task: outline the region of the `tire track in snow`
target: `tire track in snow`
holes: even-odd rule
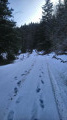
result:
[[[59,114],[61,120],[67,120],[67,110],[65,105],[61,96],[60,90],[57,83],[55,78],[51,71],[47,62],[46,61],[48,72],[52,86],[55,99],[57,106]]]
[[[63,101],[64,101],[66,107],[67,109],[67,87],[64,86],[64,85],[67,80],[67,76],[64,76],[64,74],[59,72],[60,71],[56,69],[58,68],[54,67],[55,70],[57,74],[57,76],[54,72],[55,78],[56,80],[57,78],[57,83],[59,87]],[[61,81],[60,82],[60,80],[61,80]],[[62,90],[62,88],[63,88],[63,89]]]
[[[50,81],[48,72],[47,68],[46,59],[44,62],[44,58],[42,62],[43,63],[42,67],[43,66],[41,70],[41,74],[39,75],[41,75],[40,80],[41,91],[39,97],[39,106],[40,106],[38,111],[40,120],[50,120],[48,119],[53,120],[59,120],[59,117],[56,105],[55,100],[53,94],[51,83]]]

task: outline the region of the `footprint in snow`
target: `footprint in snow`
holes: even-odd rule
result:
[[[10,111],[8,115],[7,120],[13,120],[14,116],[14,111]]]
[[[25,71],[26,74],[28,71]]]
[[[36,93],[40,92],[41,89],[37,87],[36,91],[38,92]]]
[[[10,99],[11,100],[13,100],[12,96]]]
[[[44,72],[41,73],[44,74]]]
[[[21,74],[21,76],[24,76],[26,74]]]
[[[40,74],[39,77],[42,77]]]
[[[41,108],[44,108],[44,103],[42,99],[40,99],[40,104]]]
[[[23,97],[24,96],[20,96],[16,101],[16,104],[20,103]]]
[[[15,76],[14,79],[17,80],[17,76]]]
[[[17,82],[17,85],[20,86],[21,85],[21,81]]]
[[[17,104],[21,102],[20,101],[18,98],[16,101]]]
[[[18,91],[17,87],[14,88],[14,94],[15,92],[14,96],[16,96]]]
[[[41,83],[44,84],[44,82],[45,81],[41,80]]]
[[[27,74],[29,74],[31,70],[30,68],[28,72],[27,70]]]

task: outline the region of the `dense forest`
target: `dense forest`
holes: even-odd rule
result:
[[[23,53],[28,52],[30,52],[31,53],[33,49],[36,49],[38,51],[44,51],[44,54],[46,54],[54,51],[57,54],[65,54],[67,50],[67,0],[64,0],[63,4],[61,1],[62,0],[59,0],[58,4],[54,7],[53,8],[53,4],[50,0],[46,0],[45,4],[42,7],[42,17],[40,21],[40,23],[31,23],[28,25],[24,25],[20,27],[16,27],[16,21],[15,23],[12,19],[12,14],[13,8],[9,9],[8,4],[9,4],[8,0],[0,0],[0,62],[5,62],[3,61],[9,62],[15,59],[15,56],[18,54],[19,50]],[[4,53],[6,53],[6,58],[4,61],[3,54]]]

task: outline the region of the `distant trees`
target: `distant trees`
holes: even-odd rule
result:
[[[54,10],[52,2],[50,0],[46,0],[45,3],[42,8],[43,12],[42,13],[42,18],[39,24],[34,24],[32,23],[28,25],[25,25],[19,28],[21,32],[22,44],[22,52],[31,51],[34,49],[40,50],[44,50],[46,54],[47,53],[53,51],[55,51],[57,53],[60,51],[62,53],[66,51],[67,51],[67,0],[64,0],[64,3],[61,3],[61,0],[58,0],[59,2],[56,6],[54,11],[53,8]]]
[[[41,39],[38,44],[42,46],[40,47],[45,50],[47,52],[49,52],[53,50],[54,51],[58,52],[60,51],[62,53],[66,51],[67,51],[67,0],[64,0],[64,3],[61,3],[61,0],[59,0],[59,2],[57,6],[56,4],[56,9],[57,10],[53,11],[53,5],[50,0],[46,0],[45,5],[43,5],[42,10],[43,8],[41,23],[40,22],[40,27],[39,31],[40,29],[40,34],[39,34],[41,38]]]
[[[30,23],[32,24],[22,26],[19,28],[22,38],[22,45],[21,50],[22,52],[31,51],[34,49],[35,49],[36,44],[35,37],[36,29],[38,25],[39,24]]]
[[[53,7],[53,5],[51,1],[50,0],[46,0],[46,1],[42,8],[43,12],[42,13],[42,18],[39,24],[34,24],[32,23],[28,25],[21,26],[19,29],[21,32],[21,36],[22,40],[21,40],[22,45],[21,50],[22,48],[22,52],[31,51],[34,49],[37,49],[38,51],[40,50],[44,50],[45,52],[45,54],[50,52],[53,51],[57,51],[55,52],[62,51],[60,52],[64,51],[63,52],[67,50],[67,9],[66,4],[67,6],[66,0],[64,5],[63,3],[62,5],[61,0],[59,0],[59,4],[58,5],[57,4],[54,12]]]

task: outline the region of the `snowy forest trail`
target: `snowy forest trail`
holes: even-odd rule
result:
[[[0,81],[0,93],[1,97],[0,102],[0,120],[67,120],[67,103],[65,98],[67,98],[66,93],[67,95],[67,91],[66,87],[64,87],[62,86],[63,82],[58,81],[58,79],[63,80],[59,74],[63,75],[62,74],[61,71],[57,69],[57,65],[60,66],[58,61],[53,60],[50,56],[44,55],[46,56],[34,55],[33,54],[24,60],[11,65],[3,66],[0,69],[1,73],[0,76],[1,80]],[[62,65],[62,63],[60,64],[63,66],[67,68],[67,65]],[[63,87],[63,91],[61,88]]]

